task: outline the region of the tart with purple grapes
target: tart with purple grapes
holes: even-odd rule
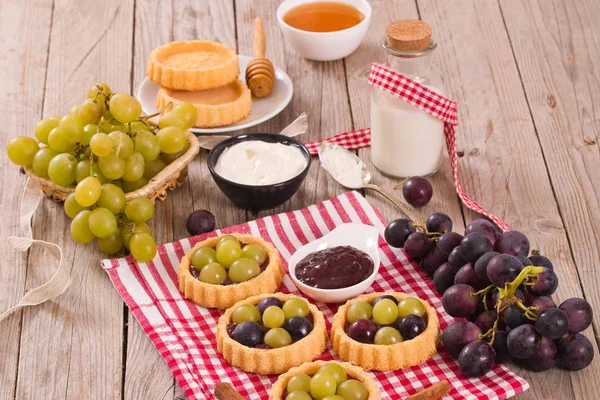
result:
[[[210,238],[200,242],[187,252],[180,262],[178,274],[179,288],[185,298],[191,300],[198,305],[208,308],[228,308],[239,301],[255,295],[272,293],[276,291],[281,283],[285,274],[279,253],[273,245],[261,238],[250,235],[233,233]]]
[[[304,299],[292,294],[275,293],[254,296],[236,303],[220,317],[216,331],[217,349],[230,364],[245,371],[260,374],[281,374],[292,368],[319,357],[326,348],[327,335],[324,316],[316,307]]]
[[[428,360],[437,352],[437,345],[440,340],[440,331],[439,322],[435,309],[424,300],[399,292],[387,292],[365,294],[348,301],[339,308],[332,322],[331,337],[333,348],[341,360],[350,362],[367,370],[387,371],[407,368]]]

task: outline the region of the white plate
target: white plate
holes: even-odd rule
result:
[[[275,66],[275,72],[276,80],[272,92],[267,96],[260,99],[253,97],[251,113],[247,117],[235,124],[214,128],[195,128],[189,129],[194,133],[212,133],[212,134],[235,131],[251,127],[266,121],[272,118],[282,111],[289,103],[293,95],[293,83],[287,74],[279,68]],[[160,87],[146,77],[138,88],[137,97],[141,104],[144,112],[147,115],[158,112],[156,105],[157,94]],[[239,79],[245,82],[245,71],[247,65],[254,57],[239,55],[238,59],[240,70]]]

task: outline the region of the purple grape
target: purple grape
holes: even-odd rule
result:
[[[452,251],[457,247],[460,246],[461,241],[463,240],[463,236],[455,232],[448,232],[441,235],[438,240],[436,245],[441,252],[449,256]]]
[[[493,347],[496,353],[496,363],[501,364],[509,362],[512,358],[508,350],[507,344],[507,340],[508,332],[501,330],[497,330],[495,334],[495,338],[494,340]]]
[[[478,315],[474,322],[481,330],[484,333],[490,330],[493,326],[497,318],[497,311],[489,310],[483,312]]]
[[[235,329],[237,326],[237,324],[235,323],[231,323],[227,325],[226,330],[230,338],[231,336],[232,340],[234,337],[233,332],[234,334]]]
[[[539,372],[544,371],[550,369],[554,367],[556,363],[558,354],[556,346],[552,340],[545,337],[541,337],[540,345],[536,351],[533,356],[525,360],[525,364],[528,369]]]
[[[462,252],[463,257],[469,262],[473,263],[482,255],[493,250],[493,247],[490,242],[483,234],[476,232],[466,235],[460,244]]]
[[[492,284],[503,289],[506,282],[512,282],[520,273],[523,267],[520,261],[514,256],[503,254],[499,254],[494,257],[488,262],[487,271],[488,277]]]
[[[462,251],[460,247],[455,247],[450,254],[448,258],[448,261],[451,266],[456,273],[463,265],[464,265],[469,262],[462,256]]]
[[[497,233],[496,228],[493,223],[487,220],[483,219],[474,219],[466,228],[464,234],[466,236],[471,233],[477,232],[484,235],[490,242],[493,246],[497,239]]]
[[[556,305],[550,296],[541,296],[539,297],[535,297],[528,305],[538,307],[537,313],[538,315],[545,310],[552,308],[556,308],[557,306]]]
[[[535,284],[527,288],[528,292],[536,296],[549,296],[553,294],[556,290],[558,286],[558,277],[554,271],[549,269],[545,269],[544,271],[540,273],[537,277],[537,281],[534,279]]]
[[[516,256],[522,264],[523,266],[524,267],[533,265],[533,264],[529,258],[522,256],[518,255],[520,256]]]
[[[270,350],[271,348],[270,346],[265,343],[260,343],[254,346],[253,347],[253,348],[265,350]]]
[[[421,232],[414,232],[408,236],[404,244],[404,250],[407,256],[413,259],[417,259],[425,256],[433,247],[433,242],[429,239],[427,235]]]
[[[438,267],[447,261],[448,256],[442,252],[438,249],[437,244],[424,258],[421,263],[420,266],[427,275],[433,276]]]
[[[553,270],[553,265],[551,261],[546,257],[542,255],[533,255],[529,257],[529,259],[532,263],[532,265],[539,266],[552,270]]]
[[[407,219],[396,219],[389,224],[386,228],[384,232],[384,236],[387,243],[391,246],[397,248],[402,248],[409,235],[415,232],[412,221]]]
[[[186,227],[189,234],[194,236],[197,235],[213,231],[216,226],[216,222],[214,217],[212,213],[207,210],[196,210],[191,213],[188,217],[186,223]]]
[[[234,333],[234,339],[238,342],[248,347],[252,347],[259,344],[263,342],[263,336],[264,332],[262,327],[258,323],[251,321],[245,321],[240,324],[235,328]]]
[[[561,310],[557,308],[550,308],[540,313],[535,323],[535,327],[538,333],[543,336],[554,340],[559,339],[567,333],[569,329],[569,320],[567,315]]]
[[[443,233],[452,231],[453,226],[453,222],[449,216],[445,214],[440,212],[432,213],[428,218],[426,222],[426,228],[428,232],[436,232]]]
[[[442,332],[442,342],[448,354],[456,360],[464,347],[469,343],[478,340],[478,336],[481,332],[480,328],[473,323],[465,320],[461,320],[452,323]]]
[[[446,290],[450,287],[454,285],[454,279],[456,274],[450,264],[446,262],[437,268],[433,276],[432,280],[435,288],[438,294],[443,295]]]
[[[505,307],[513,303],[515,299],[520,299],[518,300],[524,301],[524,296],[523,292],[519,289],[516,289],[513,298],[505,298],[502,303],[501,308]],[[499,293],[498,291],[494,291],[491,297],[493,306],[495,307],[498,301],[499,297]]]
[[[410,340],[416,337],[422,333],[425,329],[426,325],[424,320],[418,316],[410,314],[400,320],[395,325],[404,340]]]
[[[283,328],[289,333],[293,340],[299,340],[303,338],[309,334],[313,329],[313,325],[308,319],[299,316],[295,316],[290,318],[284,323]]]
[[[471,286],[478,290],[485,288],[489,283],[479,278],[474,269],[473,264],[467,263],[456,273],[454,283],[457,284],[466,284]]]
[[[481,377],[491,370],[495,362],[496,355],[494,349],[487,342],[480,340],[476,340],[466,345],[459,354],[458,361],[459,368],[462,375],[469,378]]]
[[[487,282],[491,283],[489,280],[487,273],[487,267],[490,260],[494,257],[500,253],[493,251],[485,253],[478,258],[474,265],[475,271],[479,277],[487,283]]]
[[[577,333],[582,331],[589,327],[592,321],[593,313],[591,306],[586,300],[579,298],[571,298],[564,301],[559,307],[559,309],[565,312],[569,320],[569,332],[573,333]]]
[[[529,324],[524,324],[512,329],[508,334],[507,339],[507,348],[512,356],[519,359],[525,359],[531,357],[537,350],[540,344],[540,337],[533,326]]]
[[[267,297],[262,300],[258,303],[257,308],[262,315],[266,309],[271,306],[275,306],[281,308],[283,307],[283,304],[278,298],[274,297]]]
[[[480,300],[479,295],[475,294],[475,289],[469,285],[463,284],[456,284],[446,290],[443,296],[442,301],[443,306],[447,313],[453,317],[466,318],[473,314],[477,309]]]
[[[350,325],[346,332],[349,337],[357,341],[362,343],[371,344],[374,342],[374,338],[377,331],[377,327],[372,321],[364,319],[359,319]]]
[[[433,188],[429,181],[423,177],[415,176],[407,179],[402,188],[402,194],[407,203],[414,207],[421,207],[427,204],[431,200],[433,193]]]
[[[388,299],[392,301],[397,304],[398,301],[397,300],[394,296],[390,295],[383,295],[378,297],[373,301],[372,305],[373,307],[380,301],[384,299]]]
[[[594,357],[594,350],[592,344],[586,337],[578,333],[571,334],[559,340],[557,346],[559,357],[559,365],[569,370],[580,370],[590,365]]]
[[[513,304],[504,309],[503,316],[504,322],[508,328],[515,328],[521,325],[528,323],[528,319],[525,316],[524,311],[517,306]]]
[[[509,231],[504,233],[496,243],[495,248],[496,251],[502,254],[507,254],[515,256],[521,255],[527,257],[529,252],[530,246],[529,242],[527,238],[523,233],[516,231]]]

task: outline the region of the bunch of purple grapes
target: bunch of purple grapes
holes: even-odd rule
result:
[[[467,377],[478,377],[487,373],[494,365],[513,361],[533,371],[542,371],[557,366],[570,370],[578,370],[586,367],[592,362],[594,354],[592,344],[581,332],[591,325],[593,314],[591,307],[585,299],[569,298],[557,306],[551,297],[558,287],[558,279],[551,261],[546,257],[536,253],[529,255],[530,245],[528,238],[519,231],[498,232],[490,220],[476,219],[467,226],[463,235],[452,231],[453,221],[444,213],[437,212],[429,215],[424,228],[406,219],[393,220],[385,229],[385,239],[392,247],[403,248],[406,255],[418,263],[424,272],[432,278],[435,288],[442,297],[442,304],[448,314],[461,319],[449,325],[443,333],[442,342],[449,354],[457,360],[461,373]]]

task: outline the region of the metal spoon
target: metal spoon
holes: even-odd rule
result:
[[[391,202],[410,218],[414,223],[421,224],[420,217],[411,210],[403,203],[387,191],[379,186],[370,183],[372,176],[365,163],[356,155],[350,151],[336,144],[328,142],[324,142],[319,146],[318,153],[322,167],[326,170],[331,177],[344,187],[351,189],[370,189],[379,193],[384,197]],[[333,170],[331,165],[327,164],[324,154],[330,151],[336,151],[343,152],[345,157],[354,161],[356,167],[360,168],[360,180],[355,181],[351,181],[340,175],[336,175],[336,171]]]

